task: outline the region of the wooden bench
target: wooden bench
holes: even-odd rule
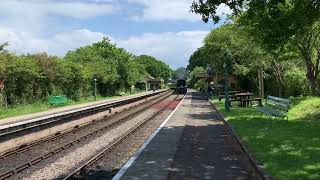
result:
[[[48,99],[49,105],[54,106],[56,106],[65,105],[69,103],[69,99],[68,101],[67,97],[63,96],[50,96]]]
[[[256,108],[257,110],[258,111],[267,115],[267,116],[284,118],[285,118],[286,116],[288,121],[287,113],[289,109],[290,105],[290,101],[291,100],[278,97],[272,96],[267,96],[265,106],[261,106]]]

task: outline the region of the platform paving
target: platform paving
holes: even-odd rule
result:
[[[154,92],[152,91],[148,91],[140,93],[139,93],[126,96],[116,97],[108,99],[91,102],[73,105],[65,106],[51,109],[47,111],[45,111],[34,113],[23,115],[2,119],[0,119],[0,127],[5,125],[17,123],[33,119],[37,118],[51,115],[65,112],[83,108],[91,106],[93,106],[110,102],[113,102],[126,99],[129,98],[137,97],[139,96],[149,94]]]
[[[251,164],[247,161],[235,139],[231,134],[218,112],[213,108],[211,104],[204,100],[198,92],[191,90],[176,111],[172,116],[167,123],[147,146],[129,168],[128,168],[120,179],[130,180],[143,179],[215,179],[219,180],[228,179],[252,179],[249,172]]]

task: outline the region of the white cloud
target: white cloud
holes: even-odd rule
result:
[[[29,33],[25,32],[18,32],[13,29],[5,28],[0,28],[0,42],[9,42],[8,50],[20,54],[46,52],[50,54],[55,55],[63,56],[69,50],[73,50],[79,47],[94,43],[102,39],[105,35],[99,32],[93,32],[89,30],[85,29],[74,30],[69,32],[65,32],[59,33],[50,38],[42,38],[36,37]]]
[[[131,17],[131,19],[136,20],[156,21],[173,20],[199,21],[201,21],[201,16],[190,12],[191,1],[189,0],[128,0],[129,3],[137,3],[143,5],[144,7],[141,15],[135,15]],[[221,16],[225,14],[230,14],[231,12],[229,8],[225,5],[221,5],[217,10],[217,14]]]
[[[114,13],[118,9],[116,5],[109,3],[105,3],[101,4],[101,3],[71,2],[67,2],[43,0],[32,0],[28,1],[24,0],[25,1],[17,0],[12,0],[1,2],[0,11],[0,15],[6,16],[10,18],[10,16],[19,16],[24,19],[27,16],[43,16],[58,15],[65,16],[82,19],[87,18]]]
[[[50,49],[47,51],[51,54],[53,54],[62,56],[69,50],[73,50],[82,46],[88,45],[101,40],[102,38],[106,36],[106,35],[100,32],[95,32],[85,29],[77,29],[79,30],[74,30],[69,32],[65,32],[56,34],[53,38],[48,40],[48,44],[50,45]]]
[[[20,54],[25,53],[48,52],[49,54],[63,56],[68,50],[72,50],[81,46],[87,45],[100,40],[107,35],[100,32],[96,32],[83,28],[84,29],[65,30],[72,28],[58,26],[61,19],[56,17],[62,16],[69,17],[80,20],[100,16],[107,15],[118,12],[120,8],[130,8],[131,3],[139,4],[144,7],[140,9],[141,15],[135,14],[135,19],[146,21],[181,20],[194,21],[200,20],[201,16],[189,13],[190,0],[126,0],[126,2],[121,4],[119,0],[87,0],[83,1],[73,0],[60,1],[54,0],[9,0],[5,1],[1,1],[0,10],[0,43],[5,42],[9,42],[9,50]],[[174,67],[186,65],[190,54],[201,45],[203,38],[209,32],[203,31],[183,31],[175,33],[173,32],[155,33],[146,33],[140,36],[135,36],[125,39],[115,39],[109,37],[121,47],[125,48],[136,55],[143,54],[151,55],[163,60]],[[226,12],[227,8],[223,7],[219,12]]]
[[[20,32],[10,28],[0,28],[0,43],[6,42],[10,43],[9,44],[8,50],[18,53],[38,52],[39,51],[47,51],[48,49],[48,45],[46,40],[34,37],[33,35],[27,32]]]
[[[164,61],[174,67],[185,66],[192,52],[201,46],[203,39],[208,32],[206,31],[183,31],[175,33],[173,32],[157,33],[146,33],[140,36],[136,36],[125,39],[116,39],[108,37],[120,47],[124,48],[136,55],[145,54],[153,56]],[[28,53],[47,52],[52,55],[57,55],[62,56],[69,50],[73,50],[79,47],[94,43],[100,40],[107,35],[99,32],[94,32],[87,29],[80,29],[67,32],[56,33],[52,38],[40,38],[26,32],[18,32],[12,29],[6,28],[0,28],[0,42],[9,42],[8,50],[21,54],[22,53]]]
[[[132,3],[136,3],[140,4],[144,6],[143,10],[142,15],[136,15],[132,17],[132,19],[139,20],[159,21],[166,20],[179,20],[196,21],[201,19],[201,17],[197,15],[193,14],[189,12],[191,4],[191,0],[128,0],[128,2]]]
[[[80,2],[68,1],[40,0],[8,0],[4,1],[1,1],[0,10],[0,27],[13,28],[11,29],[19,30],[19,32],[27,32],[40,35],[48,33],[54,32],[63,21],[61,18],[65,17],[69,17],[77,20],[81,20],[90,18],[98,16],[108,15],[117,12],[120,8],[117,3],[106,3]]]
[[[161,33],[147,33],[141,36],[132,37],[126,40],[118,40],[117,43],[120,47],[123,47],[133,53],[137,55],[144,54],[150,55],[162,60],[169,64],[174,68],[187,65],[189,57],[197,48],[201,46],[203,39],[209,32],[207,31],[182,31],[175,33],[171,32]]]

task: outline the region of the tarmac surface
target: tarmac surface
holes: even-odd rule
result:
[[[131,166],[127,168],[122,176],[116,176],[114,177],[127,180],[146,179],[216,179],[220,180],[227,179],[235,179],[239,180],[246,179],[254,179],[251,175],[252,165],[249,163],[239,145],[219,114],[212,106],[209,102],[205,101],[203,97],[198,92],[190,90],[187,94],[185,98],[169,120],[135,160]]]

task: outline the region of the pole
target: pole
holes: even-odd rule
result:
[[[96,83],[97,79],[95,77],[94,79],[94,100],[96,101],[97,100],[96,95]]]
[[[228,66],[226,62],[228,59],[228,58],[226,53],[224,58],[225,62],[223,66],[224,67],[224,71],[225,87],[225,111],[228,112],[230,111],[230,101],[229,97],[228,82]]]
[[[262,70],[258,69],[258,77],[259,91],[259,97],[262,98],[262,88],[261,79],[261,75],[260,71]]]
[[[264,99],[264,80],[263,76],[264,78],[263,74],[263,70],[260,70],[261,74],[260,77],[261,75],[261,90],[262,88],[261,95],[262,97],[260,98]]]

